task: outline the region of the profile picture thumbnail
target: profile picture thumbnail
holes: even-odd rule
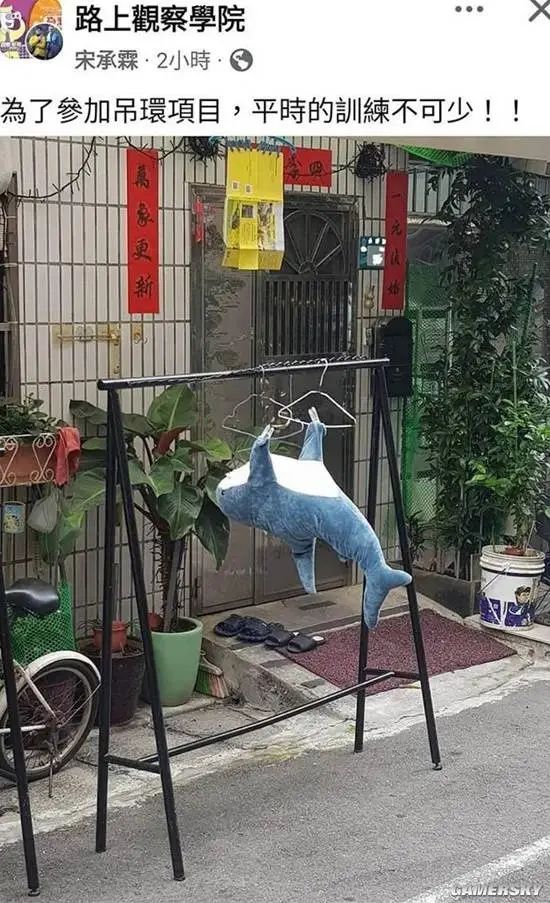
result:
[[[50,60],[56,58],[62,50],[63,44],[63,39],[61,31],[57,26],[50,23],[38,23],[29,29],[26,42],[28,51],[31,56],[38,60]]]

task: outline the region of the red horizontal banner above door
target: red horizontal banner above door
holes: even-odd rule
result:
[[[332,183],[332,151],[327,149],[305,148],[301,147],[293,148],[285,147],[283,151],[284,157],[284,184],[289,185],[296,185],[313,186],[330,188]]]

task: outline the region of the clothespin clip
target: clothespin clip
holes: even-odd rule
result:
[[[317,411],[315,407],[313,407],[309,409],[308,413],[310,418],[312,422],[316,423],[320,422],[320,420]]]
[[[272,436],[274,432],[274,428],[269,425],[264,428],[264,429],[260,435],[259,439],[270,439]]]

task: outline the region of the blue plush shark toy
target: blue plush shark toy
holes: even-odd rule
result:
[[[316,540],[321,539],[335,550],[342,561],[352,560],[358,563],[366,575],[366,585],[363,601],[364,618],[368,628],[377,626],[381,606],[390,589],[410,584],[412,578],[408,573],[390,568],[386,563],[378,538],[364,516],[333,480],[323,462],[323,440],[327,429],[319,420],[309,424],[299,459],[271,454],[269,448],[270,429],[265,430],[253,444],[249,463],[229,473],[220,483],[217,490],[217,502],[222,511],[232,519],[263,530],[285,541],[291,549],[303,587],[307,593],[316,593],[314,561]]]

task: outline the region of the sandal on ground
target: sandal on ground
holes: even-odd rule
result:
[[[295,635],[296,637],[297,631],[288,631],[287,629],[280,627],[275,627],[266,638],[265,642],[265,646],[271,648],[284,648]]]
[[[252,619],[235,614],[232,614],[227,618],[217,623],[214,628],[214,632],[218,635],[224,637],[235,637],[244,628],[246,621]]]
[[[247,619],[245,624],[238,634],[238,639],[244,642],[255,643],[263,643],[273,630],[283,628],[283,625],[278,623],[267,623],[260,619],[251,617]]]
[[[321,636],[308,636],[300,633],[291,638],[286,647],[289,652],[296,654],[312,651],[325,643],[325,638]]]

